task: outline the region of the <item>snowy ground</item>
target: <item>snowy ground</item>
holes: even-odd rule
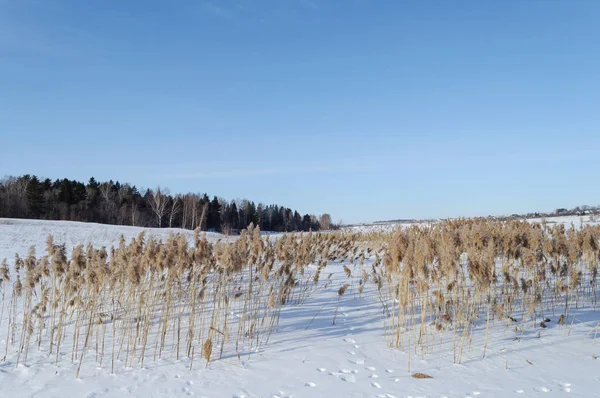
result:
[[[41,254],[45,247],[44,243],[49,234],[53,235],[55,244],[65,244],[69,254],[75,245],[82,244],[86,245],[91,244],[98,247],[104,246],[108,248],[113,245],[117,245],[122,234],[127,242],[132,238],[137,237],[140,232],[144,231],[148,235],[164,240],[172,233],[182,234],[188,237],[189,242],[193,243],[194,231],[172,228],[146,228],[65,221],[54,221],[32,220],[0,218],[0,259],[7,258],[12,260],[16,254],[25,256],[30,246],[35,246],[37,254]],[[222,234],[215,233],[206,233],[210,242],[225,238]]]
[[[361,224],[342,227],[342,230],[350,232],[364,233],[379,232],[390,232],[399,227],[409,227],[413,225],[426,225],[436,221],[422,221],[412,223],[408,222],[398,223],[394,222],[367,224]],[[582,225],[600,225],[600,216],[597,221],[592,221],[589,215],[584,216],[564,216],[543,218],[536,218],[528,219],[526,220],[533,223],[536,222],[541,223],[543,220],[549,224],[562,224],[569,228],[573,224],[577,229]]]
[[[370,283],[360,298],[352,288],[342,297],[336,324],[332,325],[337,302],[337,289],[348,280],[340,266],[332,263],[323,273],[333,273],[333,283],[316,291],[302,306],[286,306],[282,312],[280,327],[263,350],[250,358],[229,357],[212,363],[206,370],[200,360],[191,372],[188,360],[164,359],[128,369],[119,366],[117,373],[111,376],[109,368],[97,368],[93,360],[83,365],[79,381],[75,377],[76,366],[64,360],[57,367],[44,351],[31,353],[27,366],[16,367],[12,356],[0,364],[0,397],[181,397],[186,396],[211,397],[507,397],[600,396],[600,359],[600,341],[594,341],[594,331],[600,319],[600,313],[585,307],[573,312],[575,319],[569,318],[565,326],[557,325],[558,314],[552,317],[548,328],[542,330],[532,325],[522,325],[524,332],[516,333],[503,323],[496,324],[491,331],[486,358],[482,359],[483,326],[476,331],[469,358],[459,365],[453,364],[450,334],[442,337],[432,354],[412,356],[411,371],[429,374],[433,379],[413,379],[408,371],[407,353],[386,347],[382,325],[382,310]],[[128,238],[139,234],[140,228],[61,222],[23,221],[0,219],[0,257],[13,258],[15,252],[25,254],[30,245],[35,245],[41,255],[48,234],[52,233],[57,243],[66,243],[68,247],[81,243],[109,246],[117,243],[122,233]],[[4,355],[6,332],[0,319],[0,357]],[[148,230],[155,236],[166,237],[170,230]],[[219,239],[220,235],[211,235],[210,239]]]
[[[541,222],[545,221],[549,224],[563,224],[567,227],[573,225],[577,228],[583,225],[600,225],[600,217],[597,221],[592,221],[596,219],[588,215],[583,216],[562,216],[558,217],[538,218],[528,219],[529,222]]]

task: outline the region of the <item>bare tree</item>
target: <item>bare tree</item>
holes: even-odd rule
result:
[[[182,222],[181,224],[182,228],[187,228],[194,229],[196,225],[195,226],[196,218],[198,197],[194,194],[189,193],[184,195],[182,199]]]
[[[168,190],[161,191],[160,185],[155,191],[149,190],[151,197],[149,203],[152,210],[157,218],[159,228],[162,227],[162,219],[165,215],[167,206],[168,198]]]
[[[202,230],[205,228],[208,214],[209,203],[204,203],[202,207],[198,224],[198,227]]]
[[[136,223],[139,218],[138,204],[133,200],[131,206],[131,215],[132,225],[136,227]]]
[[[329,214],[325,213],[320,217],[319,221],[320,227],[320,228],[324,230],[328,230],[330,229],[332,224],[331,217]]]
[[[182,199],[180,195],[177,195],[173,197],[173,198],[170,211],[169,222],[169,228],[172,228],[173,221],[175,216],[182,211],[182,207],[181,205]]]
[[[28,203],[27,192],[29,185],[30,179],[28,175],[18,178],[12,177],[8,177],[2,181],[5,188],[5,196],[4,200],[7,211],[7,214],[11,214],[14,217],[25,217],[28,211]]]
[[[114,204],[113,202],[112,182],[105,182],[100,185],[99,188],[100,195],[103,200],[103,205],[100,207],[103,208],[106,219],[105,218],[106,222],[113,223],[115,220],[113,209]]]

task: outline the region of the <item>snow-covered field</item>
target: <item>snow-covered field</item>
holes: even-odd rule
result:
[[[383,337],[382,310],[372,283],[361,294],[351,289],[340,299],[336,325],[332,323],[338,302],[336,292],[347,280],[341,265],[329,264],[323,274],[333,273],[332,283],[315,291],[302,306],[284,306],[278,331],[272,335],[268,345],[249,359],[232,356],[212,362],[208,367],[195,366],[191,372],[189,360],[169,358],[146,362],[143,368],[118,366],[114,376],[108,367],[98,368],[93,358],[86,358],[79,379],[75,378],[77,365],[64,361],[54,364],[45,350],[31,352],[27,365],[17,367],[10,349],[6,360],[0,363],[0,397],[177,397],[182,396],[217,397],[505,397],[600,396],[600,342],[595,339],[600,314],[589,308],[579,308],[563,327],[557,324],[558,314],[549,316],[552,320],[545,330],[529,325],[519,334],[503,323],[497,323],[490,332],[486,358],[482,358],[481,342],[485,332],[482,324],[475,333],[471,351],[459,366],[453,363],[451,335],[442,336],[433,353],[423,356],[413,354],[409,374],[407,353],[387,347]],[[122,233],[127,239],[138,235],[140,228],[77,223],[0,219],[0,257],[14,258],[15,253],[25,255],[30,245],[36,246],[38,255],[42,254],[47,234],[53,234],[56,243],[64,243],[69,248],[81,243],[102,246],[117,245]],[[192,239],[193,233],[181,230],[149,229],[146,233],[162,238],[173,232],[185,233]],[[4,354],[7,332],[0,318],[0,359]],[[433,377],[429,379],[410,378],[412,372],[421,372]],[[209,234],[211,240],[221,239],[219,234]]]
[[[113,245],[118,245],[121,235],[128,241],[132,238],[137,237],[140,232],[144,232],[148,235],[163,240],[173,233],[182,234],[188,237],[189,243],[193,242],[194,232],[189,230],[172,228],[146,228],[65,221],[52,221],[0,218],[0,259],[5,258],[12,259],[17,254],[25,256],[30,246],[35,246],[39,255],[44,248],[44,243],[49,234],[52,235],[56,244],[64,244],[69,252],[77,245],[81,244],[86,245],[91,244],[97,247],[109,247]],[[222,234],[215,233],[206,233],[210,242],[225,238]]]
[[[350,232],[363,233],[391,232],[398,227],[408,227],[412,225],[427,225],[436,221],[420,221],[418,222],[404,222],[400,223],[396,222],[391,222],[367,224],[361,224],[342,227],[342,230]],[[543,218],[537,218],[527,219],[528,222],[535,222],[540,223],[543,221],[550,224],[562,224],[569,228],[573,224],[577,229],[582,225],[600,225],[600,217],[595,221],[588,215],[583,216],[563,216]]]

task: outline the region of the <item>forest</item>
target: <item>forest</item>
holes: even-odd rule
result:
[[[275,204],[267,205],[245,199],[239,200],[228,200],[215,196],[211,199],[206,193],[171,194],[168,190],[159,187],[154,189],[138,189],[135,185],[111,181],[100,182],[93,177],[86,183],[65,178],[53,180],[29,174],[17,177],[11,176],[0,179],[0,217],[52,220],[64,220],[147,227],[197,229],[221,232],[227,234],[235,234],[252,223],[264,231],[284,232],[328,229],[332,227],[330,214],[324,214],[319,217],[307,214],[301,215],[298,211]]]

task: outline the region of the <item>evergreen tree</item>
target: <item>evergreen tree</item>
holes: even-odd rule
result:
[[[213,199],[209,204],[208,213],[207,227],[209,230],[213,229],[216,231],[220,231],[221,214],[221,206],[217,197],[215,195]]]

